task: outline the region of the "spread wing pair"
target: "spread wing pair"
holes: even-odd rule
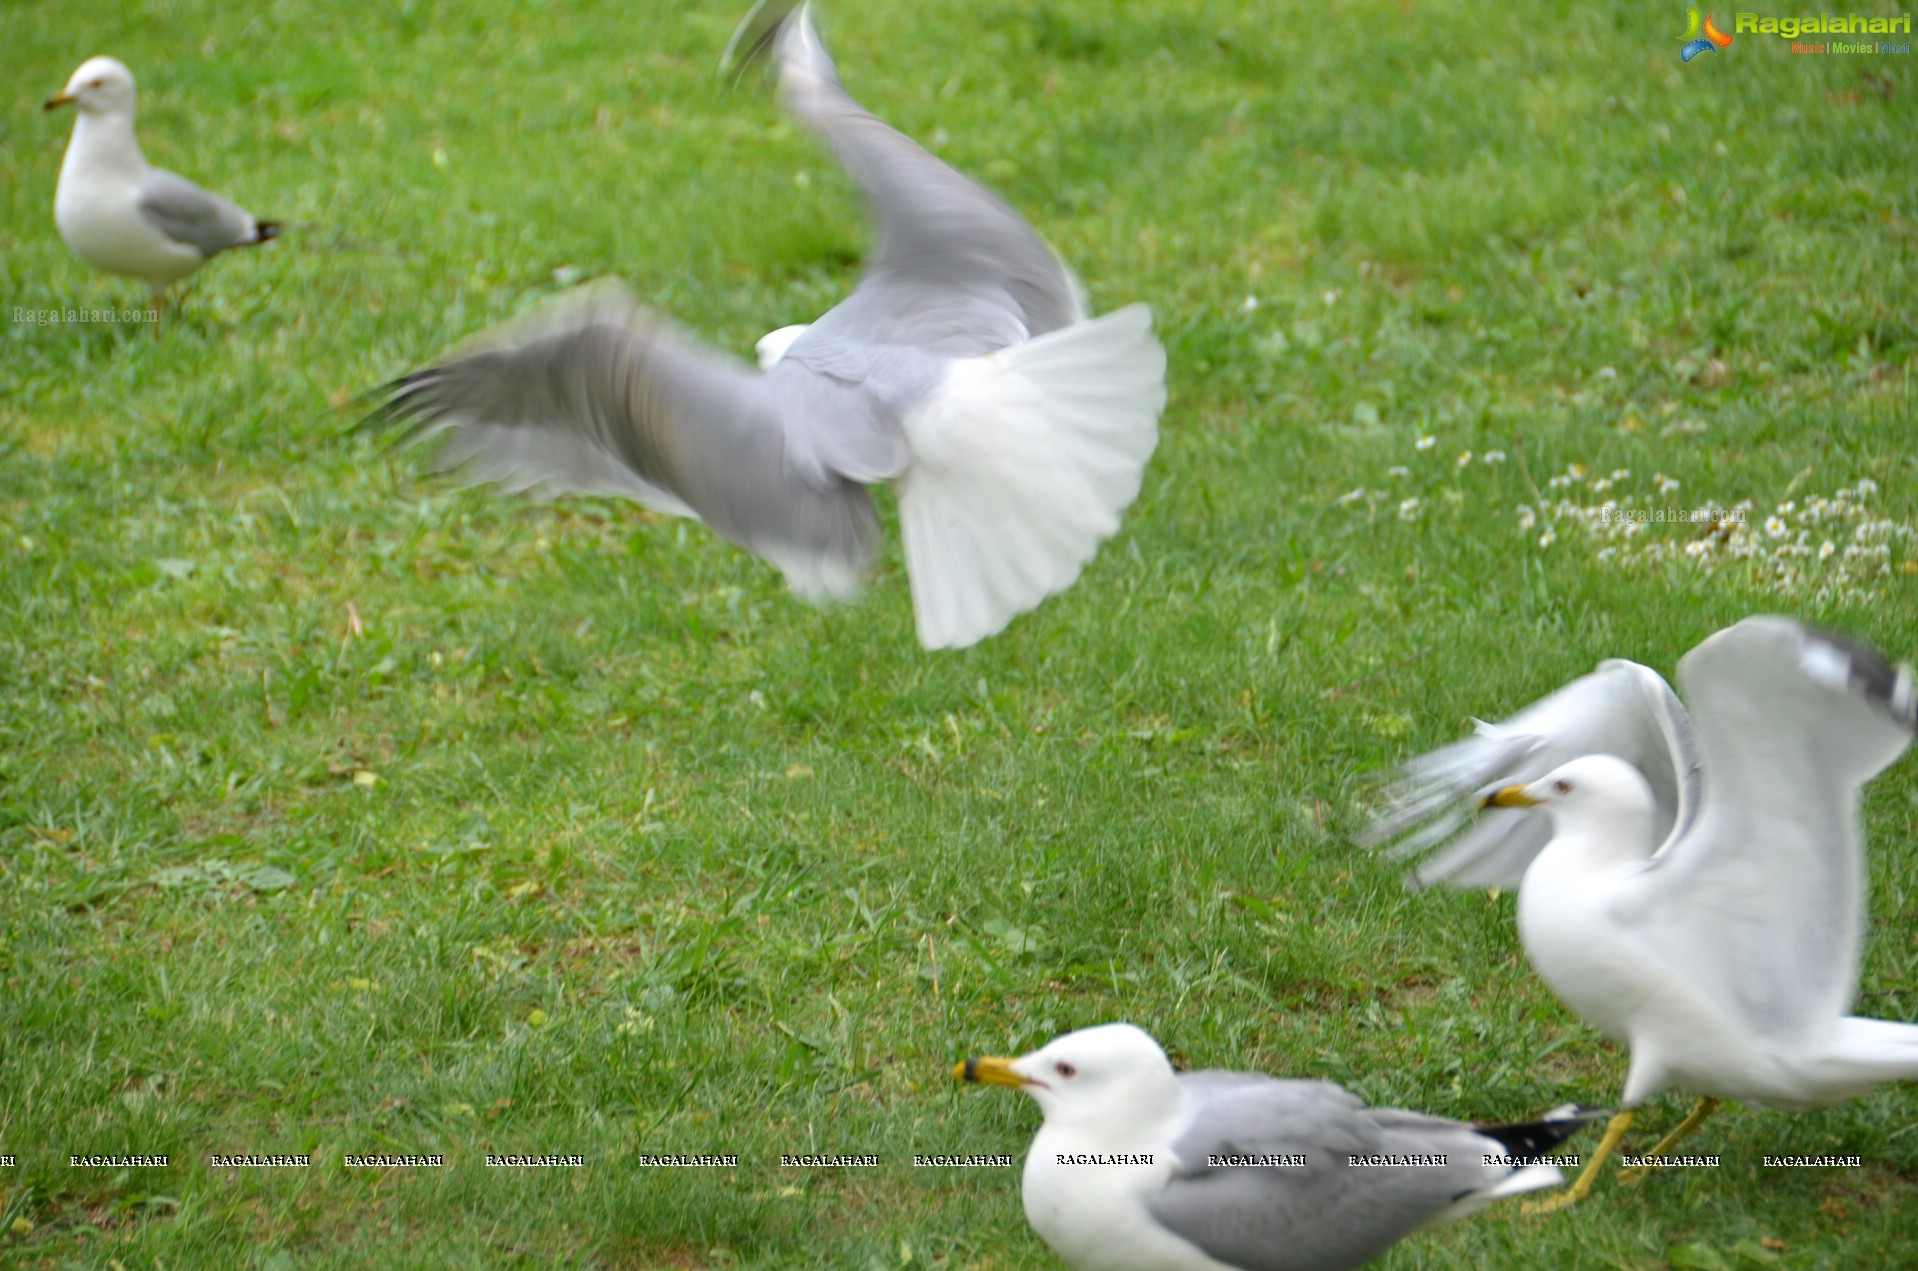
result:
[[[1375,844],[1401,837],[1400,851],[1426,851],[1463,826],[1473,804],[1485,808],[1480,818],[1420,870],[1421,882],[1517,886],[1520,936],[1534,967],[1571,1009],[1632,1051],[1621,1112],[1587,1172],[1566,1196],[1581,1197],[1641,1103],[1669,1085],[1705,1095],[1692,1118],[1651,1151],[1661,1155],[1724,1099],[1798,1110],[1838,1102],[1886,1080],[1918,1079],[1918,1026],[1851,1016],[1866,926],[1865,865],[1860,810],[1862,786],[1907,749],[1918,721],[1913,675],[1855,641],[1778,617],[1752,617],[1712,636],[1680,660],[1678,676],[1689,710],[1649,668],[1614,660],[1506,721],[1406,765],[1367,838]]]
[[[775,51],[784,102],[825,139],[864,194],[879,223],[879,241],[854,292],[809,327],[768,337],[764,373],[700,346],[616,296],[591,298],[392,385],[388,410],[448,436],[441,460],[513,489],[621,494],[665,513],[692,516],[780,568],[802,597],[853,599],[880,541],[869,485],[894,482],[919,634],[926,647],[963,647],[986,637],[1075,580],[1137,493],[1164,402],[1164,357],[1142,304],[1088,319],[1076,280],[1033,230],[999,199],[870,114],[847,94],[808,14],[761,7],[734,41]]]

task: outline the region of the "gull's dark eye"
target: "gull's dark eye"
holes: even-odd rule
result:
[[[1568,780],[1560,778],[1554,782],[1554,788],[1557,793],[1562,795],[1571,793],[1574,787],[1572,783]]]
[[[1061,1078],[1070,1079],[1076,1076],[1076,1067],[1068,1062],[1061,1061],[1054,1064],[1055,1071]]]
[[[95,88],[103,87],[104,83],[104,79],[97,79],[91,83],[90,87]]]

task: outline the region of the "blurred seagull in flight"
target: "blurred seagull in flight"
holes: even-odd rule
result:
[[[1689,1116],[1645,1155],[1662,1158],[1725,1100],[1798,1111],[1838,1103],[1890,1080],[1918,1080],[1918,1025],[1852,1016],[1865,935],[1866,885],[1860,806],[1862,786],[1907,750],[1918,724],[1913,673],[1858,642],[1776,617],[1751,617],[1706,639],[1677,668],[1689,710],[1648,667],[1615,659],[1500,724],[1479,724],[1477,735],[1412,761],[1401,770],[1389,809],[1366,834],[1376,844],[1406,834],[1399,851],[1423,852],[1459,828],[1473,803],[1485,813],[1419,872],[1419,880],[1465,886],[1517,886],[1519,937],[1535,970],[1570,1009],[1631,1052],[1621,1106],[1583,1175],[1546,1208],[1580,1200],[1646,1100],[1670,1086],[1701,1095]]]
[[[275,222],[261,221],[234,204],[174,174],[147,164],[134,133],[135,87],[129,68],[109,56],[88,59],[75,71],[63,91],[45,102],[46,111],[72,105],[78,114],[61,169],[55,200],[55,222],[62,237],[77,256],[97,269],[144,279],[152,289],[156,307],[162,306],[168,288],[225,250],[268,242],[278,236],[280,226]]]
[[[873,209],[879,240],[854,291],[814,323],[777,330],[759,343],[760,372],[696,343],[614,294],[579,300],[389,385],[384,413],[417,421],[416,435],[443,434],[439,463],[507,488],[622,495],[663,513],[693,517],[782,570],[794,591],[810,601],[854,599],[881,540],[870,484],[894,484],[919,638],[928,649],[974,645],[1074,582],[1138,492],[1165,400],[1165,357],[1142,303],[1091,318],[1074,274],[1005,202],[870,114],[846,93],[805,7],[759,6],[743,23],[732,47],[774,51],[785,105],[825,139]]]
[[[1566,1106],[1527,1124],[1480,1127],[1412,1111],[1371,1108],[1337,1084],[1222,1070],[1176,1073],[1156,1040],[1133,1024],[1113,1023],[1072,1032],[1019,1059],[976,1058],[954,1066],[955,1079],[1019,1089],[1037,1101],[1045,1118],[1025,1162],[1021,1195],[1028,1220],[1047,1245],[1075,1271],[1343,1271],[1366,1264],[1417,1229],[1462,1218],[1500,1199],[1561,1184],[1558,1168],[1542,1159],[1596,1114]]]

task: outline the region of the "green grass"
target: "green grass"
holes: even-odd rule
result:
[[[1009,197],[1082,273],[1098,306],[1150,300],[1172,358],[1164,439],[1126,526],[1073,589],[975,650],[921,653],[896,548],[857,609],[809,610],[764,566],[696,527],[600,500],[543,505],[456,489],[354,428],[356,395],[580,280],[608,276],[728,349],[824,310],[854,282],[868,229],[848,183],[763,89],[724,92],[712,72],[739,5],[174,3],[0,10],[0,66],[17,89],[0,161],[0,1153],[0,1264],[66,1266],[1049,1267],[1018,1206],[1017,1172],[912,1169],[912,1151],[1022,1152],[1038,1116],[1022,1099],[954,1088],[947,1065],[1116,1017],[1146,1023],[1182,1061],[1332,1078],[1376,1101],[1483,1119],[1617,1098],[1625,1057],[1561,1009],[1523,964],[1509,896],[1406,893],[1395,868],[1352,847],[1374,771],[1533,699],[1611,655],[1669,668],[1698,638],[1755,610],[1801,614],[1908,656],[1918,651],[1918,552],[1900,531],[1858,565],[1777,558],[1757,525],[1776,505],[1873,479],[1873,517],[1918,522],[1913,446],[1918,152],[1910,58],[1795,57],[1761,36],[1681,67],[1678,9],[1107,2],[831,5],[827,35],[855,95]],[[1381,1266],[1879,1267],[1918,1230],[1918,1096],[1907,1086],[1814,1114],[1722,1113],[1696,1145],[1724,1159],[1541,1221],[1504,1211],[1403,1243]],[[275,247],[213,262],[160,340],[138,324],[31,325],[13,310],[143,304],[142,286],[93,274],[66,253],[49,211],[69,119],[33,108],[96,51],[133,66],[148,157],[298,227]],[[1873,925],[1858,1008],[1918,1020],[1918,773],[1908,757],[1868,791]],[[1758,555],[1706,567],[1682,553],[1692,527],[1648,531],[1672,553],[1605,559],[1547,480],[1577,462],[1648,497],[1654,472],[1681,483],[1666,503],[1753,503]],[[873,1171],[780,1170],[781,1151],[877,1152]],[[485,1150],[583,1153],[578,1170],[488,1171]],[[343,1170],[342,1152],[444,1153],[444,1170]],[[737,1170],[638,1169],[640,1151],[736,1152]],[[309,1171],[213,1170],[223,1151],[314,1153]],[[1762,1152],[1859,1153],[1861,1170],[1763,1170]],[[171,1153],[164,1170],[69,1169],[73,1152]],[[1641,1119],[1649,1136],[1687,1106],[1674,1092]]]

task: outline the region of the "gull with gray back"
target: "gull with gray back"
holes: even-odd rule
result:
[[[1482,1127],[1406,1110],[1371,1108],[1337,1084],[1220,1070],[1176,1074],[1160,1044],[1134,1024],[1114,1023],[1076,1031],[1018,1059],[975,1058],[954,1066],[955,1079],[1019,1089],[1037,1101],[1045,1118],[1024,1165],[1022,1196],[1027,1219],[1046,1244],[1075,1271],[1342,1271],[1368,1263],[1415,1230],[1468,1216],[1499,1199],[1555,1186],[1564,1180],[1555,1165],[1539,1160],[1596,1114],[1566,1106],[1533,1123]]]
[[[168,288],[225,250],[261,244],[278,237],[279,225],[259,220],[233,203],[145,160],[134,133],[135,93],[132,73],[115,58],[91,57],[74,72],[65,88],[44,104],[48,111],[71,105],[78,114],[61,169],[55,200],[55,220],[60,234],[77,256],[97,269],[146,280],[160,304]]]
[[[893,483],[919,637],[927,648],[960,648],[986,638],[1075,581],[1137,494],[1165,400],[1163,354],[1144,304],[1089,317],[1076,279],[1037,234],[1001,200],[876,118],[848,96],[804,6],[795,12],[760,7],[735,42],[774,50],[785,105],[826,140],[877,216],[880,238],[852,294],[812,324],[782,328],[760,342],[761,371],[705,347],[612,292],[567,303],[551,314],[390,385],[386,409],[443,438],[439,462],[512,489],[619,494],[666,514],[690,516],[779,568],[797,593],[811,601],[854,599],[881,540],[870,485]]]

